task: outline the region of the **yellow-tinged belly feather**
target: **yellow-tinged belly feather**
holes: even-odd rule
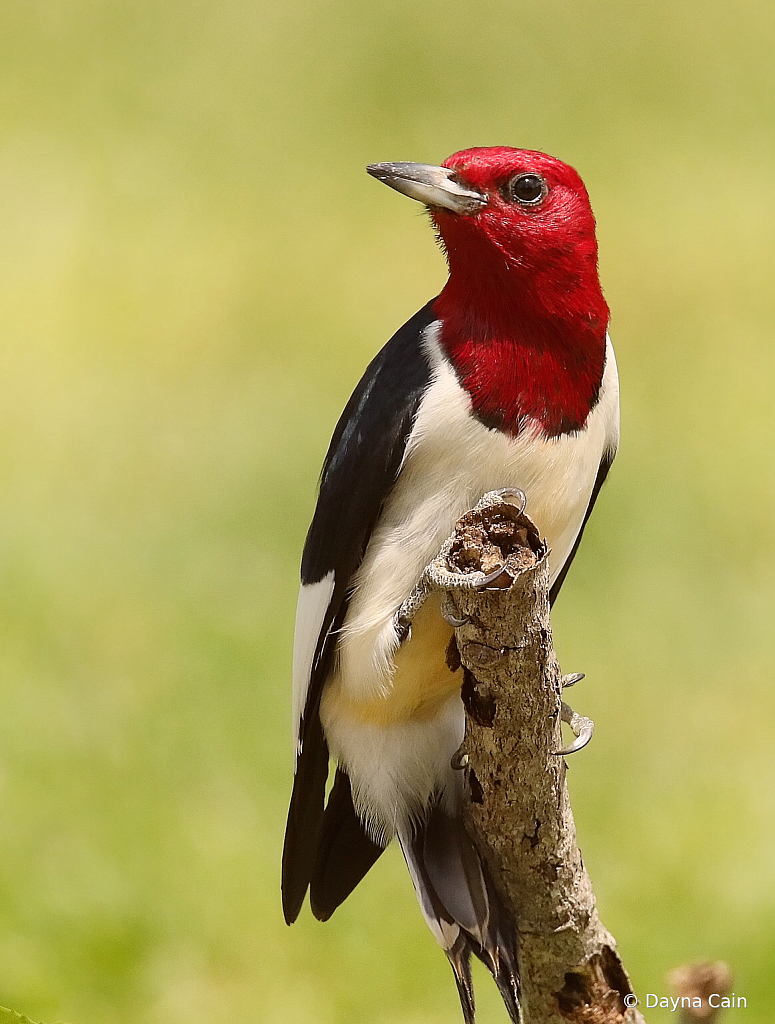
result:
[[[447,651],[454,632],[442,617],[440,611],[441,595],[434,593],[430,595],[413,619],[411,637],[401,645],[394,657],[395,670],[388,684],[379,696],[359,697],[345,691],[339,676],[335,676],[328,685],[324,698],[328,711],[360,722],[381,725],[398,724],[412,720],[421,721],[434,716],[451,695],[460,692],[462,673],[459,668],[454,671],[447,664]]]

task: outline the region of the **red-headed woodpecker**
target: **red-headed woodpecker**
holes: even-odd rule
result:
[[[369,174],[427,206],[450,268],[444,289],[400,329],[372,361],[338,421],[322,471],[319,499],[303,552],[293,663],[297,758],[283,860],[283,904],[287,922],[295,921],[309,887],[313,914],[325,921],[357,885],[393,837],[398,837],[425,920],[452,962],[466,1022],[475,1020],[469,955],[478,955],[493,973],[513,1021],[520,1020],[516,931],[460,821],[462,774],[450,765],[465,733],[460,670],[451,670],[445,656],[453,630],[441,615],[438,595],[421,606],[407,635],[396,615],[461,515],[489,490],[518,487],[527,497],[527,509],[550,547],[551,599],[556,598],[617,448],[619,429],[617,370],[607,331],[609,312],[599,284],[594,219],[585,187],[575,169],[541,152],[495,147],[459,151],[438,167],[409,162],[370,165]],[[337,763],[333,786],[325,799],[330,755]]]

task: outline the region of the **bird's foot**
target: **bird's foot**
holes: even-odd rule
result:
[[[409,596],[402,604],[394,616],[394,626],[400,644],[411,638],[411,624],[417,613],[435,587],[427,580],[425,573]],[[460,617],[455,614],[455,606],[446,593],[441,605],[441,614],[443,619],[455,629],[469,621],[468,617]]]
[[[564,756],[579,751],[588,744],[593,735],[594,725],[593,720],[578,714],[565,702],[561,702],[561,709],[560,716],[562,721],[569,725],[576,738],[570,745],[552,753],[556,756]]]
[[[504,576],[504,565],[498,565],[493,571],[486,573],[480,570],[475,570],[464,573],[449,571],[444,564],[451,545],[447,545],[442,551],[441,555],[426,567],[423,577],[430,589],[446,591],[479,590],[488,588],[494,582]],[[502,589],[501,586],[494,589]]]
[[[454,539],[450,536],[437,557],[425,568],[419,581],[410,595],[402,604],[394,616],[394,625],[400,644],[411,638],[411,624],[414,617],[431,592],[435,590],[447,591],[447,596],[442,605],[442,618],[455,629],[469,620],[456,615],[454,606],[449,599],[449,593],[458,590],[484,589],[504,577],[504,567],[500,566],[491,572],[474,571],[463,574],[449,571],[446,567],[446,559]],[[485,494],[476,506],[476,510],[504,501],[516,506],[521,514],[527,503],[527,497],[520,488],[503,488]]]
[[[394,616],[394,627],[400,644],[411,638],[411,625],[415,616],[428,597],[431,591],[423,576],[408,597],[401,605]]]

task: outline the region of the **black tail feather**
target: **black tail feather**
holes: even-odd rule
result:
[[[411,836],[401,835],[400,839],[423,913],[431,929],[448,956],[455,975],[465,1024],[474,1024],[474,1000],[470,969],[470,954],[476,955],[493,975],[513,1024],[521,1024],[517,932],[509,910],[502,899],[464,826],[461,818],[449,815],[437,805]]]
[[[460,932],[452,947],[447,950],[447,955],[453,970],[456,982],[465,1024],[475,1024],[475,1003],[470,961],[471,955],[471,944],[464,932]]]
[[[513,1024],[521,1024],[519,967],[517,958],[518,942],[515,929],[499,896],[495,892],[495,898],[490,900],[491,919],[485,944],[481,947],[472,949],[476,956],[483,962],[494,978]]]
[[[372,841],[365,830],[353,806],[350,782],[345,772],[338,767],[322,821],[315,864],[310,885],[310,904],[314,915],[321,921],[326,921],[359,883],[384,851],[383,847]]]
[[[324,809],[325,789],[328,773],[328,748],[316,713],[307,728],[303,747],[298,761],[286,828],[282,865],[282,898],[285,920],[289,925],[295,921],[301,909],[315,866],[320,828]]]

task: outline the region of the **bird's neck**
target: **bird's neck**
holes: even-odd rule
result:
[[[474,413],[486,425],[515,435],[530,425],[537,425],[546,436],[557,436],[582,429],[599,396],[605,361],[608,309],[600,289],[596,266],[575,268],[573,281],[550,273],[526,272],[524,268],[491,267],[487,273],[481,264],[472,272],[462,273],[452,259],[450,278],[433,307],[442,325],[440,341],[472,403]]]

